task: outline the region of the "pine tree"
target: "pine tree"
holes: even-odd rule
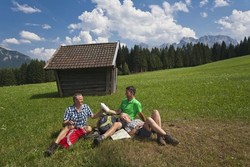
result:
[[[55,81],[55,78],[54,71],[50,70],[46,70],[48,71],[45,71],[45,82],[50,82]]]
[[[144,55],[142,51],[139,56],[139,72],[145,72],[147,69],[148,65],[147,61],[147,57],[145,54]]]
[[[220,60],[223,60],[228,58],[227,48],[225,42],[223,41],[221,45],[221,55]]]
[[[175,63],[174,63],[175,49],[173,45],[170,45],[168,52],[168,67],[169,69],[174,68]]]
[[[20,77],[18,81],[18,84],[27,84],[28,83],[27,78],[27,69],[28,65],[29,64],[25,63],[24,64],[23,63],[19,69],[19,77]]]
[[[247,42],[247,55],[250,54],[250,37],[249,35]]]
[[[130,73],[127,63],[124,63],[122,67],[122,73],[123,75],[127,75],[130,74]]]
[[[152,71],[162,69],[162,65],[163,66],[161,61],[159,57],[155,54],[151,54],[149,57],[148,61],[148,65],[149,71]]]
[[[167,69],[169,65],[168,62],[168,48],[167,47],[163,49],[161,53],[161,60],[163,65],[163,69]]]
[[[204,45],[203,48],[203,60],[202,64],[210,63],[211,61],[211,57],[212,53],[210,47],[209,49],[208,45]]]
[[[182,47],[183,53],[183,65],[184,67],[188,67],[191,66],[192,52],[193,47],[191,43],[188,44]]]
[[[221,56],[221,45],[217,43],[215,43],[212,48],[212,60],[213,62],[216,61],[220,60]]]
[[[177,48],[175,54],[175,68],[183,67],[183,63],[182,50],[179,48]]]
[[[228,58],[232,58],[236,56],[235,49],[234,45],[230,44],[228,48],[228,52],[227,50],[228,54]]]
[[[7,86],[16,85],[16,80],[15,75],[13,71],[13,69],[1,69],[0,72],[0,86]]]
[[[41,83],[45,82],[45,71],[43,70],[44,64],[44,62],[36,60],[32,60],[28,66],[27,69],[27,79],[28,83]]]

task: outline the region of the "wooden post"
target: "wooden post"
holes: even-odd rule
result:
[[[117,68],[115,67],[113,67],[112,71],[111,86],[111,93],[115,93],[116,89],[117,81]]]
[[[109,67],[107,67],[106,70],[106,94],[110,94],[111,92],[111,91],[110,85],[111,87],[110,83],[111,77],[111,72]]]
[[[64,96],[63,95],[63,93],[61,87],[59,76],[57,71],[55,69],[54,72],[56,80],[58,92],[60,97]]]

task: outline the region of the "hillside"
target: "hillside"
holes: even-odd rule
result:
[[[28,62],[31,60],[30,57],[23,54],[19,52],[5,49],[5,48],[0,47],[0,68],[16,68],[20,67],[23,63]]]
[[[150,72],[118,77],[118,88],[116,94],[105,96],[87,96],[83,99],[96,113],[99,109],[101,101],[116,110],[124,96],[124,90],[126,86],[133,85],[137,87],[137,99],[143,104],[143,111],[146,116],[150,116],[150,112],[155,108],[159,110],[162,116],[163,126],[182,143],[176,147],[169,146],[163,147],[156,145],[155,136],[150,140],[140,140],[136,139],[115,141],[108,140],[103,142],[101,146],[93,149],[91,146],[92,140],[81,140],[69,150],[60,149],[50,158],[43,158],[43,152],[54,139],[60,129],[65,108],[72,103],[71,97],[63,98],[58,97],[55,83],[35,84],[0,88],[0,137],[1,153],[0,166],[250,166],[249,146],[250,142],[250,105],[249,101],[250,97],[250,55],[190,68],[183,68]],[[89,124],[94,127],[97,120],[90,120]]]

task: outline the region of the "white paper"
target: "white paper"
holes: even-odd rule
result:
[[[117,131],[110,137],[114,140],[124,139],[127,138],[131,138],[131,136],[123,129],[121,129]]]
[[[101,103],[101,108],[107,112],[110,110],[108,106],[107,106],[103,103]]]

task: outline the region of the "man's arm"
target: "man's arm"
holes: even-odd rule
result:
[[[121,112],[121,109],[116,110],[118,111],[111,110],[107,111],[108,114],[112,114],[117,115],[121,114],[122,110]]]
[[[144,123],[146,119],[143,113],[141,112],[137,113],[139,114],[139,116]]]
[[[74,127],[74,121],[71,120],[70,107],[66,108],[64,115],[63,121],[62,125],[64,126],[62,127],[67,127],[65,126],[70,127]]]
[[[91,118],[94,119],[98,118],[103,114],[103,110],[101,110],[97,113],[92,115]]]

